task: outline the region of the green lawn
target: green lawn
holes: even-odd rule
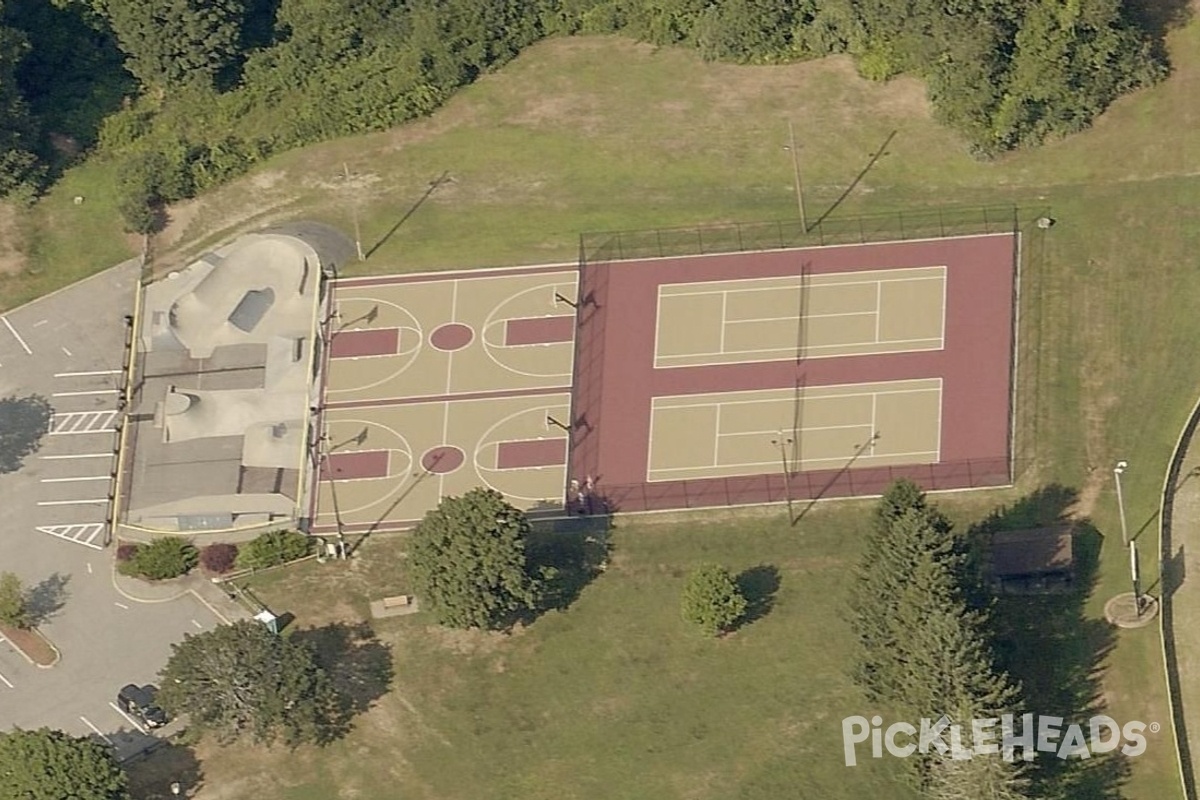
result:
[[[1080,628],[1092,631],[1107,598],[1126,589],[1126,564],[1111,483],[1111,466],[1125,458],[1128,517],[1149,573],[1155,572],[1157,499],[1173,441],[1200,387],[1197,257],[1200,247],[1200,22],[1171,35],[1177,74],[1162,85],[1121,101],[1089,131],[1031,152],[980,164],[930,118],[919,83],[905,79],[881,85],[860,81],[843,58],[783,67],[706,66],[689,53],[602,38],[548,41],[462,93],[434,117],[396,130],[299,150],[179,211],[161,258],[178,260],[243,228],[276,219],[309,216],[351,228],[356,209],[370,258],[353,271],[370,273],[573,259],[579,231],[793,217],[795,211],[786,121],[795,121],[810,217],[823,213],[892,130],[898,131],[886,153],[836,213],[1005,202],[1050,206],[1057,225],[1026,240],[1021,289],[1019,423],[1022,492],[1055,483],[1076,489],[1101,538],[1096,588],[1080,609]],[[205,750],[206,798],[231,785],[267,798],[328,797],[336,784],[384,798],[404,786],[407,797],[901,797],[888,762],[842,768],[836,720],[862,706],[843,675],[848,643],[838,609],[856,547],[860,505],[822,506],[796,534],[769,520],[620,529],[613,564],[572,606],[511,639],[443,635],[418,618],[378,626],[396,653],[396,688],[345,743],[306,758]],[[43,276],[0,283],[4,304],[107,265],[130,251],[104,202],[105,167],[88,165],[78,171],[43,205],[31,260]],[[682,571],[703,557],[740,567],[773,562],[782,574],[776,609],[737,636],[720,643],[699,643],[677,624],[676,596]],[[1103,708],[1116,719],[1169,723],[1157,630],[1152,627],[1101,640],[1086,635],[1070,640],[1071,659],[1099,643],[1111,644],[1091,666]],[[364,596],[402,590],[402,577],[368,549],[370,563],[339,581],[339,567],[305,567],[261,585],[263,596],[298,613],[301,627],[364,612]],[[1162,731],[1108,793],[1073,792],[1070,797],[1180,797],[1169,730]],[[954,511],[964,519],[983,513],[997,495],[973,495]],[[443,170],[454,178],[395,227]]]

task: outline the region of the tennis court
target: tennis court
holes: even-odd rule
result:
[[[944,265],[924,268],[868,271],[660,285],[658,295],[658,320],[655,354],[655,367],[699,366],[801,358],[837,357],[923,350],[939,350],[943,346],[946,274]]]

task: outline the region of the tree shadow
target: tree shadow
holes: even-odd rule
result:
[[[330,676],[338,701],[338,715],[328,735],[330,739],[340,738],[350,731],[354,717],[367,711],[375,702],[389,691],[394,677],[394,669],[390,645],[380,641],[368,623],[333,623],[321,627],[295,630],[291,638],[312,647],[317,664]]]
[[[566,609],[576,600],[584,588],[605,569],[611,554],[611,542],[605,532],[589,531],[568,532],[538,531],[531,532],[527,549],[527,556],[530,573],[542,580],[542,594],[534,615],[547,611]],[[580,525],[587,525],[587,518],[581,518]]]
[[[48,399],[40,395],[32,394],[19,398],[14,395],[0,399],[0,475],[17,471],[23,466],[24,458],[38,450],[42,439],[49,431],[54,411]]]
[[[25,608],[32,626],[37,626],[45,623],[61,610],[64,605],[68,595],[66,588],[71,576],[55,572],[27,590],[24,597]]]
[[[46,136],[39,148],[41,156],[50,166],[49,176],[52,181],[96,143],[104,119],[120,108],[125,99],[137,93],[137,83],[124,67],[124,59],[107,24],[99,19],[82,3],[21,2],[3,4],[3,24],[18,29],[28,37],[30,46],[18,66],[16,80]]]
[[[130,796],[142,800],[149,800],[158,798],[193,797],[204,788],[204,774],[201,764],[190,746],[161,739],[158,745],[124,761],[122,765],[129,779]],[[178,795],[172,794],[172,783],[178,783],[181,791]]]
[[[739,627],[751,624],[767,615],[772,609],[781,581],[780,572],[776,566],[768,564],[762,564],[745,570],[736,576],[735,583],[747,602],[746,610],[739,623]]]
[[[1165,60],[1167,56],[1166,37],[1169,32],[1186,25],[1193,18],[1193,13],[1190,0],[1126,0],[1124,6],[1128,18],[1151,39],[1154,54]]]
[[[1090,616],[1085,608],[1097,584],[1100,555],[1105,539],[1089,520],[1070,520],[1067,515],[1078,494],[1074,489],[1053,484],[1041,488],[1008,507],[1001,508],[970,530],[971,538],[984,538],[993,532],[1070,525],[1073,531],[1074,580],[1066,591],[1049,594],[1001,595],[992,599],[988,622],[998,666],[1022,687],[1025,710],[1036,715],[1062,716],[1065,725],[1080,724],[1087,737],[1089,717],[1107,713],[1101,682],[1107,659],[1116,644],[1115,628],[1105,620]],[[1130,773],[1129,760],[1115,752],[1094,755],[1087,759],[1041,756],[1027,767],[1032,796],[1049,800],[1118,800]]]

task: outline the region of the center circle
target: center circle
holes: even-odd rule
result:
[[[465,455],[462,450],[453,446],[445,445],[432,448],[424,453],[421,458],[421,465],[425,471],[436,474],[444,474],[452,472],[461,467],[465,460]]]
[[[470,344],[474,337],[474,332],[471,327],[460,323],[448,323],[438,327],[431,333],[429,341],[434,348],[443,351],[452,351],[460,349]]]

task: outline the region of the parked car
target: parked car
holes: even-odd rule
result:
[[[139,719],[149,728],[155,728],[165,725],[168,721],[166,714],[155,702],[156,688],[150,685],[140,687],[134,684],[128,684],[121,689],[117,697],[117,704],[125,712]]]

